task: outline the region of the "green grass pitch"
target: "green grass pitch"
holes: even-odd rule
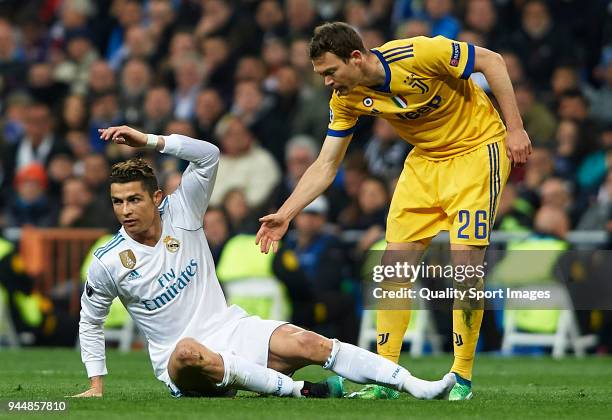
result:
[[[271,397],[264,398],[245,392],[233,399],[171,398],[163,384],[154,378],[146,353],[138,352],[122,354],[109,349],[107,364],[110,373],[105,382],[105,395],[103,399],[74,400],[63,397],[84,391],[88,384],[79,354],[73,350],[39,349],[15,351],[0,350],[0,400],[6,408],[6,400],[68,400],[68,418],[94,419],[131,418],[143,419],[190,418],[279,419],[358,419],[362,418],[383,419],[420,419],[424,418],[481,419],[579,418],[587,419],[612,418],[612,358],[567,359],[559,361],[548,358],[507,358],[478,355],[475,370],[474,399],[468,402],[418,401],[404,394],[400,400],[390,401],[329,400],[301,400]],[[449,369],[451,360],[449,356],[414,359],[404,356],[400,362],[416,375],[428,379],[438,379]],[[295,379],[319,380],[330,373],[316,366],[296,372]],[[22,418],[22,414],[9,413],[0,410],[0,418]],[[348,390],[358,389],[358,385],[348,384]]]

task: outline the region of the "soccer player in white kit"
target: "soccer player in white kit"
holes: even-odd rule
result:
[[[190,162],[176,191],[164,198],[151,167],[142,159],[133,159],[114,165],[111,172],[110,194],[115,214],[122,226],[118,233],[104,246],[96,251],[88,272],[87,282],[82,296],[79,333],[82,359],[90,379],[90,388],[75,397],[99,397],[103,395],[103,376],[107,374],[103,325],[113,298],[118,296],[145,337],[155,376],[166,384],[173,396],[223,396],[242,388],[264,394],[300,397],[330,397],[342,395],[341,382],[328,381],[316,384],[294,380],[288,375],[305,366],[317,364],[357,383],[376,383],[407,392],[420,399],[442,398],[456,382],[451,373],[438,381],[425,381],[412,376],[406,369],[375,354],[350,344],[330,339],[287,323],[250,316],[237,305],[228,307],[215,272],[214,263],[201,225],[214,184],[219,157],[219,149],[210,143],[180,135],[161,136],[145,134],[125,125],[99,130],[102,140],[152,149]]]

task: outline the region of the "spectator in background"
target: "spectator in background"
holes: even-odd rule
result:
[[[65,136],[70,152],[74,159],[73,172],[74,176],[81,176],[84,172],[84,160],[92,151],[90,143],[86,131],[81,131],[73,130],[67,132]]]
[[[91,98],[91,112],[89,128],[89,136],[92,149],[98,152],[104,152],[108,144],[99,138],[98,128],[120,125],[124,122],[119,105],[119,101],[117,93],[114,89],[109,91],[101,92]]]
[[[174,78],[176,82],[176,87],[173,94],[174,106],[174,116],[179,119],[191,119],[194,115],[196,98],[205,76],[205,71],[203,63],[197,55],[190,55],[184,57],[177,62],[174,68]]]
[[[103,228],[112,231],[116,230],[119,226],[113,215],[104,208],[97,205],[95,198],[85,182],[80,178],[73,177],[66,180],[63,185],[62,196],[62,207],[59,213],[58,225],[62,227]]]
[[[577,171],[576,176],[578,184],[582,192],[588,196],[595,195],[608,170],[612,167],[612,124],[602,131],[600,135],[597,149],[582,159]]]
[[[576,169],[579,162],[576,155],[577,146],[580,140],[579,124],[572,120],[566,119],[560,121],[557,127],[555,138],[556,144],[556,152],[554,157],[555,175],[569,181],[574,181]]]
[[[257,40],[255,26],[249,17],[240,14],[233,2],[221,0],[207,0],[202,3],[202,14],[195,31],[196,37],[208,37],[213,36],[225,38],[229,45],[229,49],[239,54],[254,53],[258,50],[258,45],[254,44]]]
[[[578,122],[582,136],[577,148],[577,154],[580,159],[584,158],[586,155],[595,151],[597,147],[597,139],[598,127],[594,121],[589,116],[589,103],[585,95],[580,90],[570,90],[562,93],[558,103],[557,114],[560,119],[571,119]]]
[[[301,178],[310,165],[315,161],[318,151],[315,141],[312,137],[304,135],[298,135],[291,138],[288,142],[285,149],[285,163],[286,171],[281,182],[273,193],[272,206],[275,210],[279,208],[290,195]]]
[[[605,67],[602,86],[597,89],[590,88],[585,91],[591,104],[590,114],[593,119],[605,125],[612,124],[612,57]]]
[[[53,156],[67,151],[65,144],[55,137],[52,130],[53,121],[49,107],[45,103],[36,102],[29,105],[25,114],[25,125],[24,136],[15,144],[8,145],[2,156],[3,161],[2,166],[4,169],[4,185],[7,186],[11,185],[16,172],[20,169],[32,163],[37,162],[45,167]]]
[[[533,143],[533,147],[544,147],[552,150],[554,146],[553,140],[557,122],[553,114],[547,109],[545,105],[537,101],[535,93],[530,84],[525,81],[514,86],[517,103],[519,111],[523,120],[524,127]]]
[[[233,188],[226,193],[222,202],[222,207],[227,217],[228,222],[232,235],[241,234],[255,234],[258,228],[258,222],[247,202],[245,192],[240,188]]]
[[[82,177],[87,186],[94,196],[95,201],[99,204],[104,203],[103,206],[110,209],[110,201],[108,195],[108,177],[110,172],[109,163],[103,154],[97,153],[92,153],[83,159],[84,171]]]
[[[329,207],[325,197],[320,196],[307,206],[296,217],[294,223],[295,229],[289,232],[280,249],[273,265],[275,275],[286,285],[288,294],[292,304],[292,321],[318,332],[332,335],[348,342],[355,342],[357,337],[357,325],[354,300],[351,295],[343,292],[343,284],[348,275],[346,271],[346,258],[337,237],[325,231],[326,217]]]
[[[264,82],[267,72],[263,60],[258,57],[252,56],[246,56],[241,58],[238,62],[234,76],[234,83],[236,84],[243,81],[253,81],[260,85]]]
[[[551,90],[547,95],[543,95],[548,105],[551,109],[555,109],[559,102],[562,95],[566,92],[579,90],[580,86],[579,85],[577,71],[575,67],[566,65],[562,65],[555,67],[551,79]]]
[[[173,111],[172,97],[169,90],[166,87],[157,85],[147,90],[144,102],[142,127],[144,132],[151,133],[157,133],[162,132],[167,123],[172,119]]]
[[[581,217],[577,227],[578,230],[606,230],[610,231],[609,224],[612,217],[612,170],[608,170],[606,178],[597,195],[595,200],[588,209]]]
[[[103,60],[98,60],[90,65],[88,77],[88,84],[86,92],[76,92],[78,93],[87,94],[88,99],[90,100],[100,94],[117,89],[115,74],[110,66]]]
[[[468,0],[466,6],[464,19],[466,28],[477,33],[483,38],[484,42],[483,46],[497,51],[499,45],[499,41],[505,31],[504,30],[497,18],[497,12],[493,0]]]
[[[196,100],[195,117],[194,124],[198,138],[217,144],[219,140],[215,138],[214,133],[215,126],[225,112],[225,105],[219,92],[213,88],[207,88],[200,91]]]
[[[515,53],[508,51],[502,51],[500,53],[504,59],[508,72],[511,82],[515,85],[524,81],[525,80],[524,69],[522,64],[519,58]]]
[[[0,120],[0,125],[1,129],[0,134],[0,148],[7,144],[12,144],[17,143],[24,134],[27,109],[31,102],[31,98],[27,95],[23,94],[11,94],[6,100],[4,109],[4,118]]]
[[[35,63],[30,66],[28,73],[28,93],[34,100],[42,102],[46,104],[51,108],[56,108],[57,106],[58,99],[63,98],[67,90],[67,85],[59,81],[54,80],[52,66],[48,63]]]
[[[363,155],[360,151],[355,151],[348,154],[344,160],[341,171],[325,194],[330,203],[330,209],[328,215],[329,221],[336,222],[340,213],[349,205],[356,202],[361,184],[368,175],[367,168],[367,163]]]
[[[230,227],[227,215],[222,208],[216,207],[209,207],[204,216],[204,230],[211,252],[215,265],[218,262],[224,247],[230,236]]]
[[[396,31],[396,35],[397,39],[408,38],[419,36],[431,36],[431,26],[428,20],[417,18],[413,18],[407,20],[399,25]]]
[[[570,226],[574,226],[577,222],[576,217],[577,215],[572,196],[572,189],[571,184],[560,178],[553,177],[547,179],[541,184],[540,191],[540,198],[542,207],[549,206],[557,209],[565,213],[570,219]]]
[[[113,2],[112,13],[117,20],[116,24],[111,31],[106,51],[106,57],[111,62],[117,62],[121,59],[117,57],[121,55],[121,48],[124,42],[127,33],[131,27],[140,25],[143,19],[143,14],[141,2],[137,0],[124,0]]]
[[[323,95],[320,90],[314,89],[309,86],[304,86],[298,73],[295,68],[289,65],[285,65],[278,69],[275,74],[276,84],[276,104],[273,112],[277,115],[281,115],[287,123],[288,127],[293,134],[306,134],[316,138],[324,138],[327,131],[328,121],[322,117],[322,111],[328,107],[328,99],[327,95]]]
[[[68,179],[73,176],[74,164],[74,160],[67,154],[58,154],[52,157],[48,165],[47,176],[48,174],[48,181],[47,194],[50,199],[59,205],[61,201],[62,189],[64,182]]]
[[[154,50],[154,45],[152,37],[150,33],[144,26],[134,25],[127,30],[127,31],[124,43],[117,52],[109,63],[113,70],[118,71],[124,66],[126,62],[132,59],[139,59],[148,62],[152,62]]]
[[[389,202],[389,192],[385,180],[374,176],[367,176],[360,184],[356,200],[343,210],[338,219],[339,223],[344,229],[351,230],[367,230],[376,226],[380,235],[384,231],[386,224],[386,219]],[[365,249],[369,249],[369,245]]]
[[[172,194],[177,189],[180,184],[182,175],[179,171],[168,171],[164,172],[161,184],[162,186],[162,190],[165,196]]]
[[[287,28],[284,19],[284,13],[280,3],[276,0],[262,0],[258,5],[256,10],[255,17],[258,44],[262,45],[265,40],[271,37],[284,37],[287,33]]]
[[[285,14],[290,38],[297,37],[310,37],[319,20],[317,13],[311,0],[287,0],[285,3]]]
[[[23,166],[17,171],[14,184],[16,195],[13,196],[7,207],[5,215],[5,223],[7,227],[21,227],[25,225],[30,225],[38,227],[50,227],[55,225],[57,221],[57,209],[47,196],[46,191],[48,184],[48,178],[44,168],[39,162],[32,162]]]
[[[344,21],[351,26],[361,33],[367,28],[370,27],[370,19],[368,7],[365,2],[358,0],[351,0],[346,2],[344,6]]]
[[[10,22],[4,19],[0,19],[0,78],[4,81],[0,87],[0,93],[2,96],[9,91],[21,88],[25,85],[27,72],[27,65],[24,55],[17,42],[16,32]]]
[[[575,50],[571,38],[566,32],[564,28],[560,27],[553,22],[548,6],[544,0],[527,0],[522,8],[521,27],[510,35],[508,46],[511,50],[518,54],[537,90],[543,91],[549,88],[551,75],[556,64],[560,62],[570,62],[574,60],[573,54]]]
[[[441,35],[455,40],[461,28],[459,21],[452,15],[453,9],[453,2],[450,0],[425,0],[424,5],[425,5],[423,13],[419,17],[429,22],[431,26],[431,36],[436,36]]]
[[[141,59],[137,58],[133,58],[126,62],[122,70],[121,75],[120,106],[122,118],[127,124],[141,126],[143,122],[144,118],[142,109],[146,93],[150,86],[152,77],[151,70],[147,63]]]
[[[205,67],[207,85],[221,91],[225,95],[231,94],[233,88],[232,83],[236,64],[233,58],[233,55],[227,40],[219,36],[211,36],[200,41],[202,57]]]
[[[369,172],[384,179],[388,182],[399,176],[403,168],[406,157],[411,148],[409,144],[400,138],[390,123],[385,120],[379,118],[374,121],[374,129],[373,136],[366,145],[365,152],[365,158],[367,162]]]
[[[231,113],[241,119],[253,134],[260,142],[274,157],[278,163],[283,162],[283,153],[289,129],[287,117],[274,111],[274,101],[272,97],[264,95],[260,86],[255,81],[242,81],[237,84],[234,91],[234,99]]]
[[[211,205],[219,205],[227,193],[234,188],[240,188],[244,191],[248,206],[253,209],[257,209],[264,204],[280,180],[280,169],[271,154],[256,144],[253,135],[242,121],[238,117],[227,116],[217,124],[216,135],[220,139],[222,153],[220,159],[215,188],[212,193],[210,201]],[[265,176],[262,176],[262,171],[265,171]]]
[[[67,132],[75,130],[86,130],[89,117],[87,104],[84,96],[75,94],[73,94],[65,97],[63,104],[60,125],[58,131],[61,135],[65,135]]]
[[[71,30],[66,35],[66,44],[67,60],[62,61],[54,70],[54,78],[70,86],[71,91],[77,93],[83,93],[87,85],[91,65],[98,59],[98,54],[92,43],[92,36],[86,28]]]

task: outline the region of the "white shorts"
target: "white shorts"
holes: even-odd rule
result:
[[[289,323],[285,321],[267,320],[262,319],[258,316],[246,316],[232,321],[209,336],[201,340],[195,337],[199,342],[209,349],[217,353],[222,352],[228,352],[243,357],[249,361],[265,367],[267,367],[268,362],[270,338],[276,329],[280,326]],[[176,397],[180,397],[181,393],[177,386],[172,383],[168,376],[168,380],[167,385],[172,395]]]

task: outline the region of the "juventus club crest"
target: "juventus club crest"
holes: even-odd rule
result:
[[[180,247],[180,241],[170,236],[166,236],[163,240],[165,244],[168,251],[174,253],[178,251]]]
[[[136,258],[132,250],[128,249],[119,253],[119,255],[121,262],[124,267],[128,269],[132,269],[135,267],[136,263]]]

